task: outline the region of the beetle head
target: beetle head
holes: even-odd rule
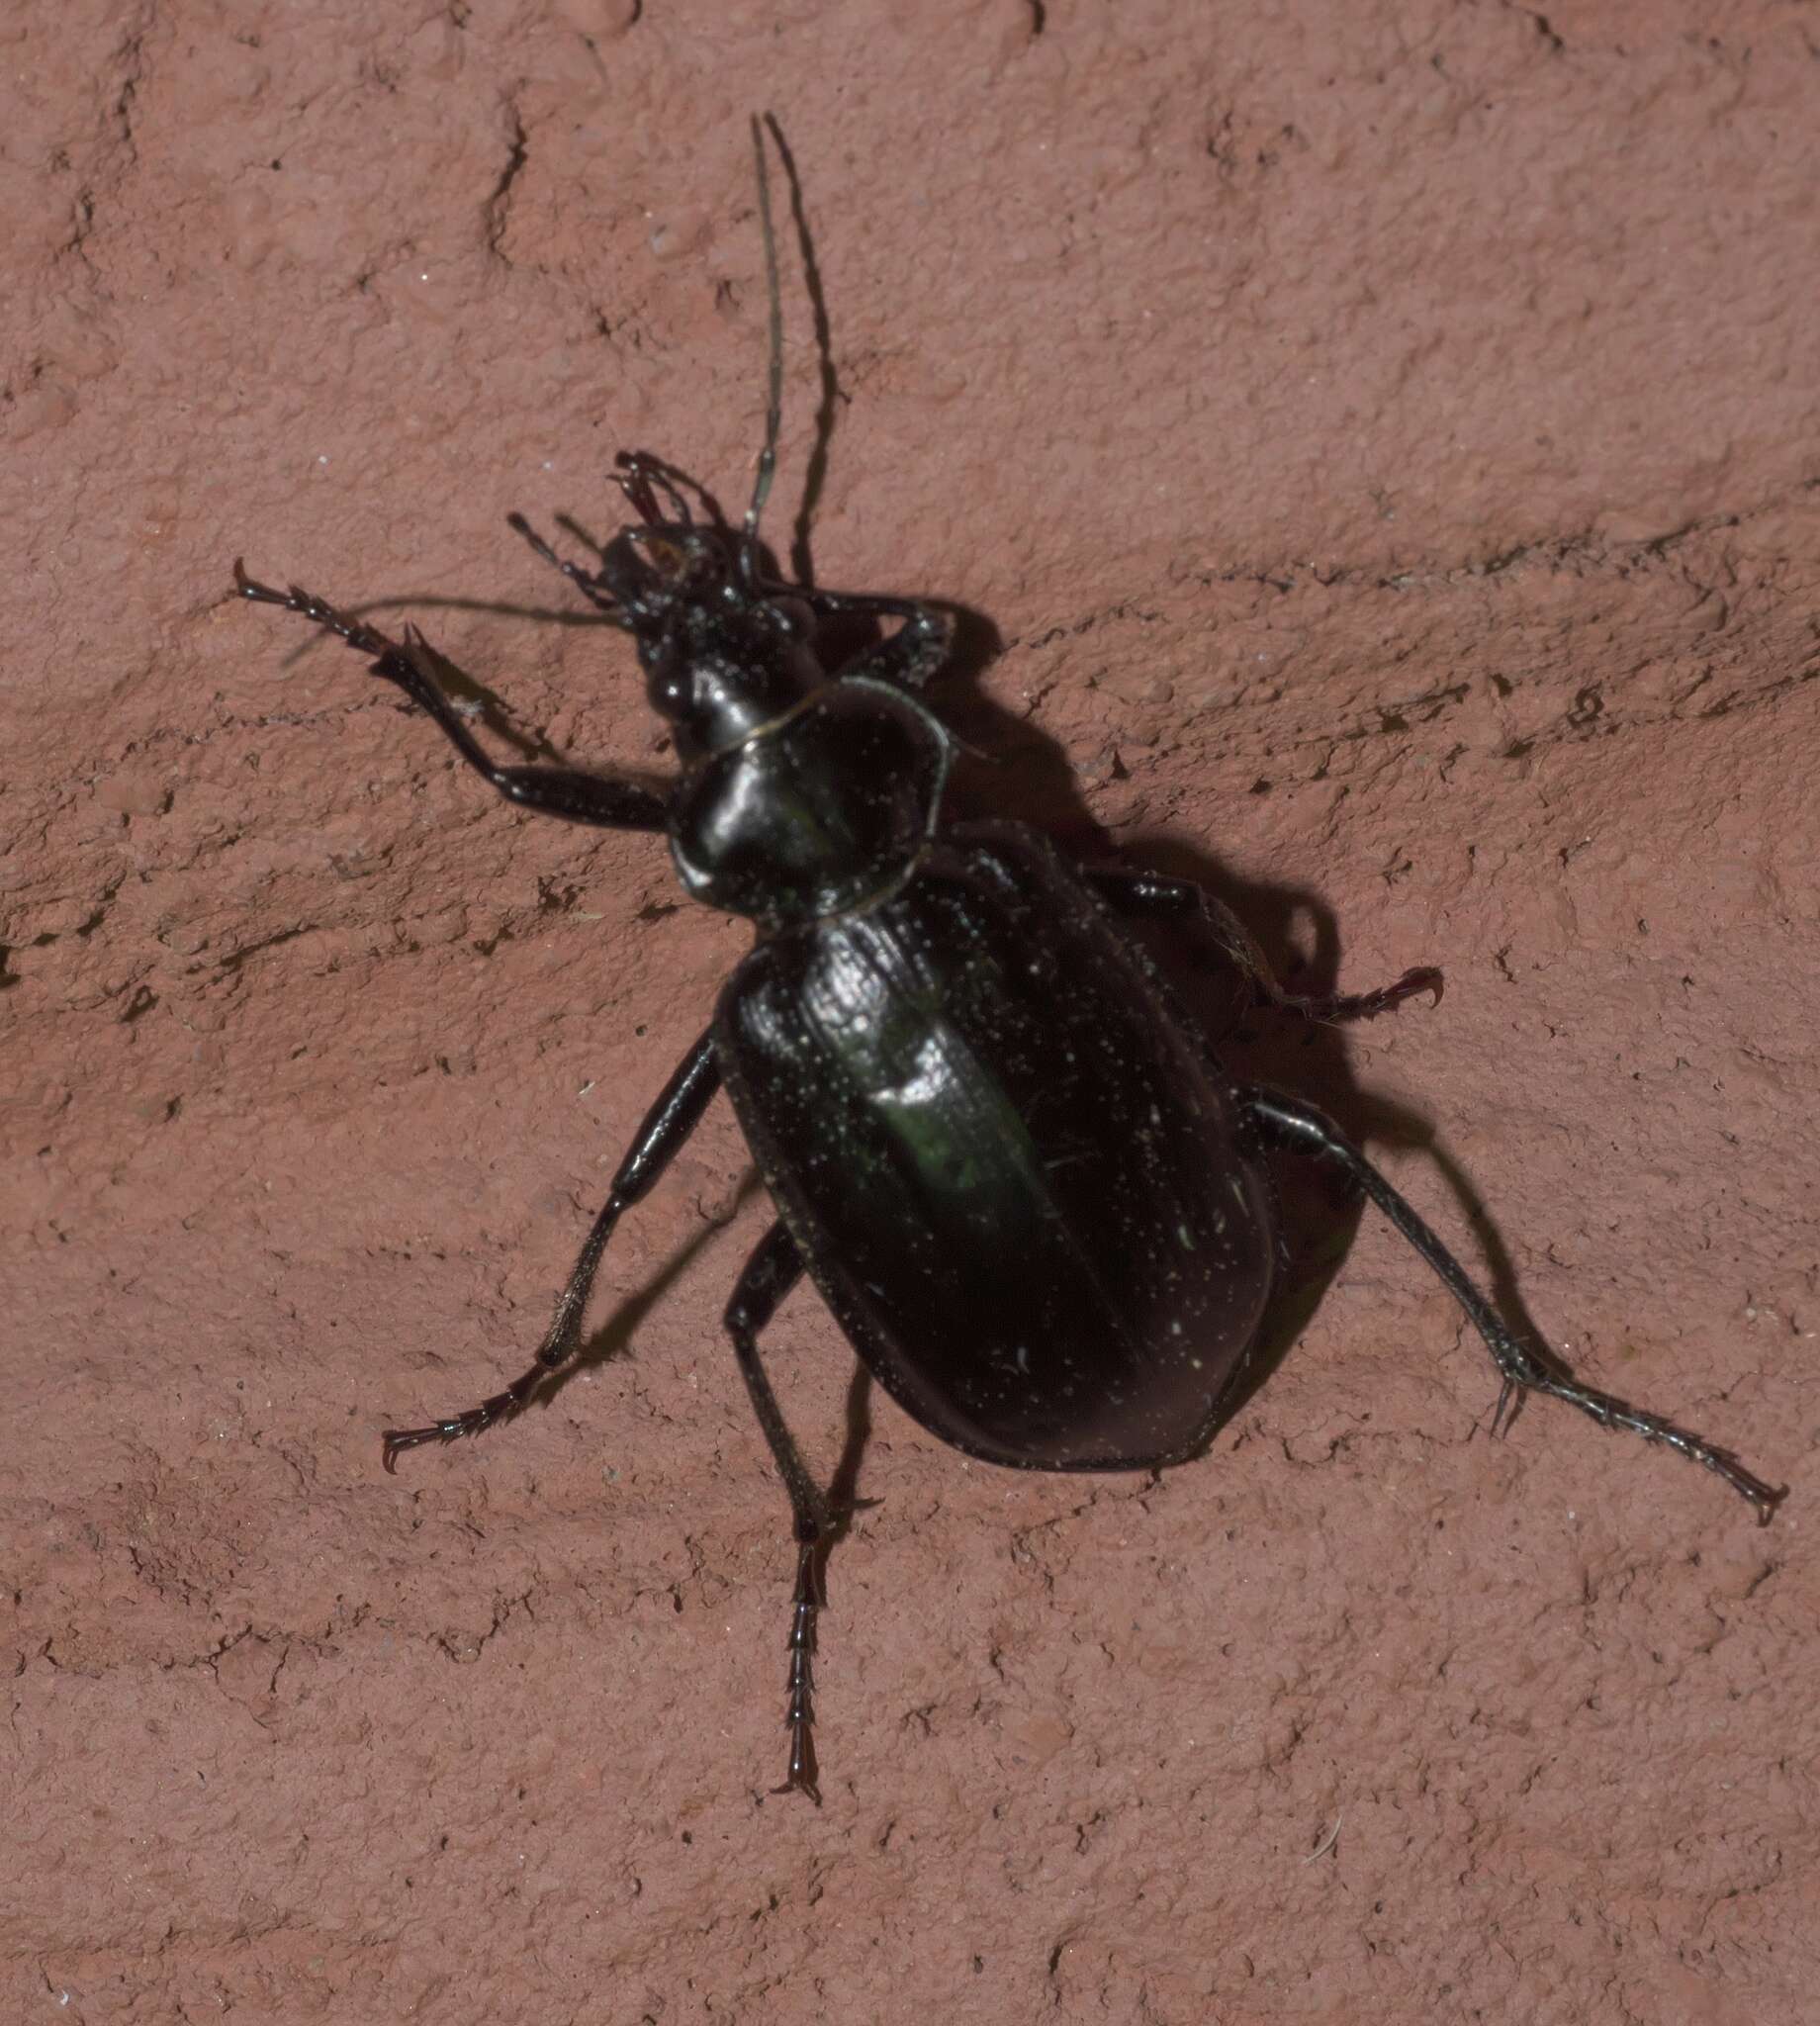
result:
[[[827,680],[813,649],[815,619],[803,600],[752,584],[742,538],[723,528],[678,520],[626,528],[605,546],[597,580],[635,640],[652,707],[674,724],[680,758],[693,761],[740,744],[792,710]]]

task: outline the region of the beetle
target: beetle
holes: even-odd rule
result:
[[[912,598],[832,594],[769,576],[758,532],[775,465],[782,384],[781,310],[763,129],[752,122],[770,301],[770,368],[765,438],[743,525],[730,527],[705,495],[698,520],[673,468],[648,454],[620,452],[614,478],[636,517],[583,566],[563,558],[516,513],[509,524],[635,647],[650,703],[669,725],[682,772],[669,793],[563,766],[496,764],[444,694],[420,632],[396,640],[302,589],[274,590],[233,565],[238,595],[297,613],[337,636],[429,717],[478,776],[516,807],[589,825],[665,834],[681,883],[695,901],[751,920],[756,942],[724,986],[710,1022],[652,1105],[619,1166],[528,1371],[468,1412],[384,1433],[385,1467],[413,1445],[472,1434],[519,1411],[575,1353],[601,1254],[621,1216],[647,1194],[724,1087],[778,1214],[741,1272],[723,1323],[790,1507],[796,1552],[788,1650],[786,1791],[817,1798],[810,1669],[831,1509],[798,1453],[760,1358],[761,1332],[806,1272],[870,1373],[933,1435],[969,1456],[1018,1469],[1088,1472],[1158,1469],[1203,1449],[1253,1353],[1282,1267],[1269,1156],[1282,1151],[1323,1164],[1376,1204],[1444,1283],[1488,1347],[1502,1380],[1492,1430],[1532,1391],[1677,1450],[1720,1476],[1769,1520],[1781,1497],[1723,1449],[1576,1379],[1502,1320],[1427,1224],[1327,1116],[1291,1093],[1238,1081],[1192,1026],[1125,925],[1139,920],[1200,924],[1269,1003],[1312,1019],[1366,1018],[1441,982],[1420,968],[1374,992],[1315,999],[1285,991],[1236,916],[1197,883],[1144,872],[1081,870],[1039,833],[1012,821],[956,822],[943,806],[955,739],[922,694],[949,655],[951,624],[942,608]],[[815,654],[816,628],[829,620],[867,622],[875,642],[830,672]]]

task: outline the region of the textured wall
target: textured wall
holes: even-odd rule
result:
[[[1820,23],[1807,5],[1178,4],[406,0],[24,0],[1,27],[4,171],[0,987],[10,1724],[0,1734],[0,2011],[24,2021],[1783,2021],[1815,1987],[1816,955]],[[621,643],[435,599],[561,605],[563,588],[501,525],[508,507],[611,525],[610,453],[648,444],[739,497],[760,430],[764,306],[745,115],[781,115],[800,168],[841,389],[812,543],[821,582],[952,598],[999,636],[945,692],[989,793],[1094,850],[1215,877],[1279,959],[1360,985],[1438,960],[1448,997],[1344,1037],[1260,1034],[1261,1060],[1322,1094],[1587,1378],[1678,1414],[1795,1490],[1770,1530],[1709,1477],[1541,1403],[1490,1441],[1491,1367],[1413,1255],[1368,1220],[1293,1349],[1203,1460],[1162,1479],[1033,1480],[962,1463],[874,1398],[855,1533],[834,1559],[819,1677],[825,1807],[775,1800],[788,1562],[783,1509],[717,1324],[764,1208],[721,1109],[613,1244],[588,1370],[511,1429],[379,1472],[377,1428],[465,1405],[522,1367],[622,1144],[706,1014],[745,932],[678,901],[662,846],[514,816],[335,646],[228,595],[229,561],[425,625],[524,741],[647,775],[667,765]],[[807,1446],[831,1470],[847,1433],[851,1358],[808,1293],[775,1326],[773,1369]],[[781,548],[814,433],[814,338],[792,245]]]

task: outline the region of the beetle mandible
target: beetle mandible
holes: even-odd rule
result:
[[[669,794],[566,767],[496,765],[442,691],[420,633],[396,641],[302,589],[274,590],[233,569],[239,595],[293,611],[333,632],[433,720],[466,764],[515,806],[591,825],[663,833],[690,897],[753,921],[757,939],[624,1155],[528,1372],[478,1408],[383,1437],[386,1468],[409,1446],[474,1433],[518,1411],[575,1352],[602,1250],[622,1214],[646,1195],[724,1086],[778,1215],[739,1276],[724,1325],[791,1509],[796,1552],[787,1683],[788,1790],[819,1797],[811,1733],[811,1659],[831,1511],[797,1451],[761,1362],[759,1336],[785,1295],[806,1271],[871,1374],[926,1429],[968,1455],[1015,1468],[1066,1471],[1151,1470],[1199,1451],[1255,1345],[1278,1270],[1275,1205],[1265,1159],[1275,1150],[1326,1164],[1371,1198],[1438,1275],[1487,1345],[1502,1379],[1494,1432],[1522,1393],[1543,1393],[1704,1464],[1770,1519],[1780,1496],[1718,1446],[1586,1385],[1506,1325],[1429,1227],[1326,1116],[1289,1093],[1237,1081],[1183,1018],[1120,918],[1198,922],[1272,1004],[1317,1019],[1362,1018],[1441,982],[1417,969],[1376,992],[1313,999],[1283,991],[1237,917],[1195,883],[1143,873],[1079,870],[1024,825],[944,818],[953,738],[921,693],[948,656],[951,624],[940,609],[910,598],[831,594],[768,577],[758,534],[774,468],[781,408],[781,308],[763,128],[752,122],[770,299],[766,434],[744,524],[699,520],[662,460],[621,451],[615,479],[636,516],[586,568],[562,558],[515,513],[509,523],[636,647],[651,705],[670,723],[682,773]],[[851,617],[896,629],[831,673],[813,651],[817,624]]]

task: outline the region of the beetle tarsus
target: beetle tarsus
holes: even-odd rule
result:
[[[319,598],[293,584],[282,592],[247,576],[242,558],[234,558],[232,571],[237,594],[251,601],[273,604],[307,618],[333,633],[357,652],[377,658],[395,654],[403,660],[403,650],[380,631],[345,615]]]
[[[504,1391],[464,1412],[415,1428],[389,1428],[382,1432],[382,1463],[388,1472],[396,1474],[398,1456],[406,1450],[433,1441],[444,1443],[478,1433],[497,1423],[513,1417],[524,1407],[540,1382],[549,1375],[549,1367],[539,1362]]]
[[[1445,989],[1442,970],[1432,966],[1411,967],[1391,984],[1366,993],[1312,996],[1282,992],[1272,1001],[1313,1021],[1334,1023],[1373,1018],[1400,1006],[1405,1000],[1425,992],[1431,994],[1431,1007],[1439,1006]]]
[[[791,1628],[788,1643],[789,1660],[785,1724],[791,1735],[786,1781],[771,1791],[774,1796],[795,1792],[805,1793],[818,1807],[821,1802],[812,1735],[813,1719],[813,1691],[812,1668],[817,1613],[823,1601],[819,1593],[817,1560],[819,1544],[812,1541],[799,1544]]]

